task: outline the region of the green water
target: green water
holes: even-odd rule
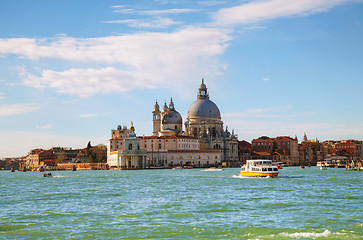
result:
[[[40,172],[20,172],[0,171],[0,239],[160,239],[363,239],[363,172],[353,172],[342,169],[330,169],[323,171],[314,167],[302,169],[293,167],[280,170],[279,178],[238,178],[239,168],[227,169],[221,172],[205,172],[200,169],[180,170],[99,171],[66,171],[52,172],[53,178],[44,178]]]

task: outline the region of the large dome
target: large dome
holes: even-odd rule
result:
[[[210,100],[208,99],[197,99],[190,107],[187,114],[187,118],[216,118],[220,119],[221,117],[220,112],[216,104]]]
[[[180,114],[178,113],[180,112],[178,112],[174,110],[175,111],[169,111],[168,113],[164,114],[163,118],[162,119],[162,124],[182,124],[182,118]]]

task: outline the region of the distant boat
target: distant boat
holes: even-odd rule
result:
[[[320,166],[319,169],[322,170],[327,170],[327,166]]]
[[[172,170],[182,170],[183,168],[179,166],[172,168]]]
[[[213,167],[209,167],[211,168],[208,168],[201,171],[223,171],[224,169],[220,167],[219,168]]]
[[[45,173],[41,176],[46,177],[52,177],[52,174],[50,173]]]
[[[241,167],[240,175],[246,177],[277,177],[279,172],[277,167],[272,165],[272,161],[270,160],[266,160],[260,159],[258,160],[247,160],[245,165]]]
[[[300,168],[303,169],[306,167],[303,165],[301,165]]]
[[[185,166],[182,168],[187,169],[193,169],[193,167],[191,166]]]

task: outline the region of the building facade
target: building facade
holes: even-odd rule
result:
[[[237,136],[234,132],[230,133],[227,128],[224,130],[220,112],[216,104],[211,101],[206,86],[203,79],[196,100],[190,107],[187,114],[185,125],[185,132],[183,129],[183,120],[181,115],[176,109],[171,98],[169,105],[164,104],[162,111],[157,101],[152,112],[152,136],[137,137],[136,135],[130,135],[133,125],[129,130],[125,127],[118,126],[116,130],[111,130],[111,138],[108,142],[107,147],[108,164],[112,168],[158,168],[189,165],[196,167],[218,166],[224,162],[238,162],[238,143]],[[138,148],[128,149],[130,144],[134,145]],[[132,160],[123,160],[124,158],[130,159]]]
[[[283,162],[289,165],[299,165],[299,156],[298,143],[297,139],[292,138],[287,136],[279,136],[275,138],[271,138],[266,136],[263,136],[257,139],[253,139],[251,147],[252,149],[252,155],[253,157],[270,159],[276,161]]]

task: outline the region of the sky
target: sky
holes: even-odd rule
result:
[[[250,141],[261,136],[297,136],[300,142],[305,132],[309,139],[328,140],[363,139],[363,0],[264,0],[260,1],[236,0],[207,0],[203,1],[179,0],[149,0],[145,1],[107,0],[66,0],[62,1],[36,0],[1,0],[0,5],[0,157],[24,157],[31,149],[38,148],[65,147],[84,148],[90,140],[92,145],[106,144],[113,130],[120,124],[129,127],[132,120],[139,136],[152,134],[152,112],[156,99],[161,107],[172,98],[176,109],[185,119],[189,107],[196,99],[197,91],[203,77],[208,88],[210,98],[220,109],[224,126],[238,134],[239,140]]]

